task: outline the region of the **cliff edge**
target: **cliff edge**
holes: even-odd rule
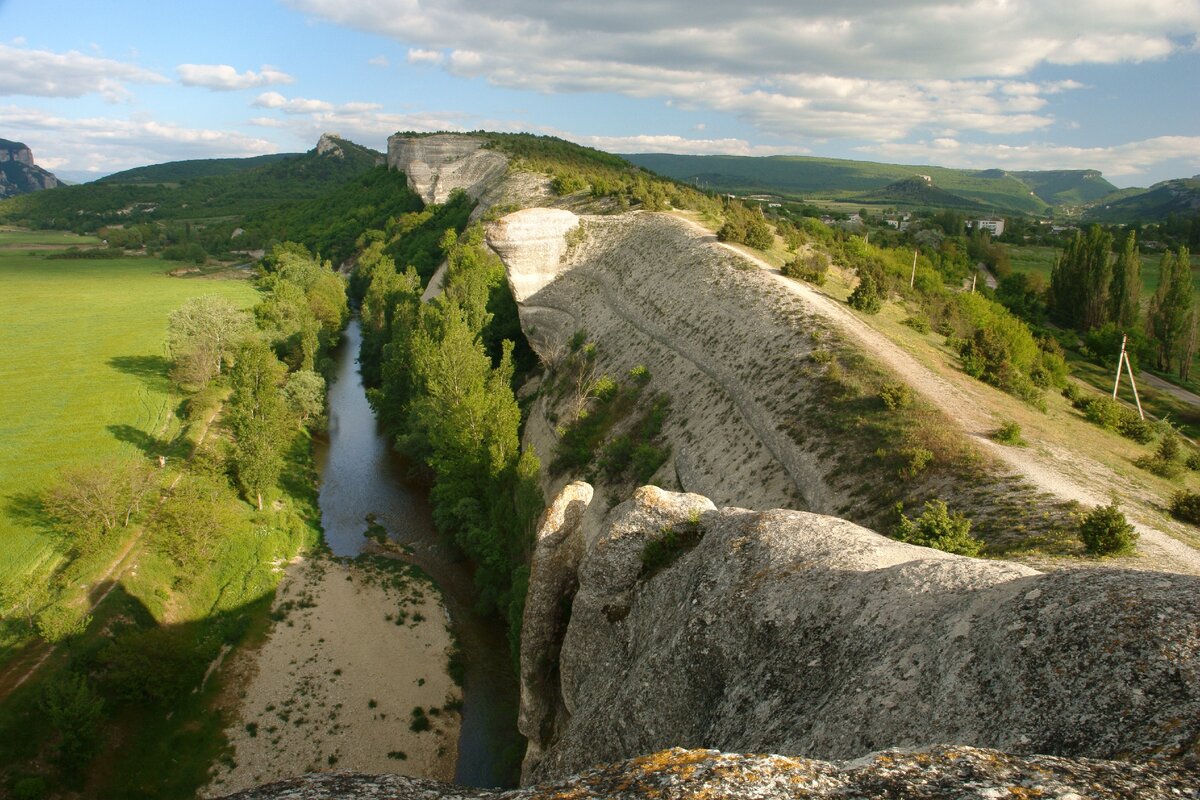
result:
[[[1200,579],[1190,576],[1105,569],[1083,569],[1046,574],[1017,564],[967,558],[897,542],[841,519],[797,511],[717,508],[706,498],[645,487],[608,514],[599,532],[583,530],[586,491],[578,483],[564,491],[571,513],[548,514],[538,534],[523,631],[521,731],[531,740],[522,777],[527,782],[560,778],[600,761],[615,761],[673,746],[743,752],[773,752],[822,759],[856,759],[883,747],[924,748],[946,744],[991,748],[1011,753],[1116,759],[1177,758],[1200,753]]]
[[[25,144],[0,138],[0,199],[26,193],[59,187],[60,183],[52,173],[35,164],[32,152]]]
[[[499,152],[484,148],[486,141],[483,137],[462,134],[398,135],[388,138],[387,167],[403,171],[407,176],[409,187],[427,203],[444,204],[455,189],[463,189],[473,198],[478,199],[489,186],[505,175],[509,160]]]

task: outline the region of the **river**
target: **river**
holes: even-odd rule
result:
[[[477,615],[471,565],[434,530],[425,485],[409,479],[407,464],[393,451],[388,437],[380,428],[369,405],[356,363],[362,336],[358,320],[351,320],[336,354],[336,377],[328,392],[329,426],[327,438],[317,443],[316,458],[320,482],[319,503],[326,542],[336,556],[358,556],[366,542],[367,515],[372,513],[393,540],[410,548],[414,561],[431,576],[443,594],[464,663],[464,699],[456,783],[480,787],[513,786],[513,763],[521,739],[516,727],[518,687],[511,663],[505,631],[499,619]]]

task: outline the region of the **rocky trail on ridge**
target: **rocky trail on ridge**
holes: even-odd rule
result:
[[[993,390],[980,384],[968,386],[969,377],[955,382],[937,374],[895,343],[860,319],[848,307],[808,284],[790,279],[766,261],[739,248],[718,241],[715,235],[692,220],[683,221],[705,241],[734,253],[765,271],[790,293],[800,298],[811,311],[834,325],[898,375],[916,391],[958,423],[980,446],[1041,489],[1066,500],[1074,500],[1087,505],[1103,505],[1109,501],[1109,486],[1120,485],[1121,480],[1106,467],[1081,453],[1058,448],[1031,449],[1007,447],[992,441],[988,435],[997,425],[983,392]],[[1139,519],[1148,509],[1151,499],[1142,495],[1127,497],[1131,520],[1141,536],[1139,547],[1144,553],[1142,567],[1200,575],[1200,552]]]

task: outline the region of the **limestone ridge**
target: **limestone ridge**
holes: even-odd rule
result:
[[[35,164],[31,150],[23,143],[0,139],[0,198],[58,187],[60,183],[53,174]]]
[[[897,542],[840,519],[802,512],[716,509],[705,498],[644,487],[608,514],[599,533],[588,537],[570,523],[581,513],[549,515],[537,537],[522,637],[522,730],[531,740],[522,776],[525,782],[558,779],[600,761],[616,761],[672,746],[717,748],[736,752],[774,752],[823,759],[855,759],[883,747],[920,748],[949,744],[1070,757],[1139,759],[1193,757],[1200,752],[1200,579],[1182,575],[1091,569],[1044,574],[1018,564],[965,558]],[[699,524],[700,543],[657,574],[642,575],[644,546],[673,529]],[[565,613],[545,615],[540,610],[577,583],[562,637]],[[568,567],[583,543],[574,581]],[[568,490],[574,504],[585,494],[578,485]]]
[[[406,174],[409,187],[428,204],[444,204],[455,189],[464,189],[473,199],[478,199],[485,190],[505,175],[508,164],[507,158],[498,152],[483,147],[486,141],[483,137],[461,134],[440,134],[421,136],[397,134],[388,139],[387,163],[390,168],[400,170]]]
[[[1182,800],[1199,797],[1200,769],[1194,764],[1131,764],[1110,761],[1068,760],[1043,756],[1017,756],[970,748],[937,748],[927,752],[883,752],[849,763],[834,763],[769,755],[723,754],[713,750],[671,750],[589,770],[557,782],[511,791],[480,790],[398,775],[373,776],[338,772],[313,774],[264,786],[230,796],[242,800],[453,800],[634,800],[694,798],[744,798],[814,800],[851,800],[855,798],[920,798],[924,800],[993,800],[1006,797],[1072,798],[1118,797],[1145,800]]]

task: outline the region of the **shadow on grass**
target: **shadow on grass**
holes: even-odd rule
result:
[[[131,444],[138,448],[147,457],[153,459],[161,455],[172,455],[170,444],[153,436],[138,428],[127,424],[112,424],[107,426],[107,429],[117,440]]]
[[[149,390],[162,394],[167,394],[171,387],[169,376],[171,364],[170,360],[162,356],[152,355],[137,355],[133,356],[117,356],[110,358],[108,362],[114,369],[138,378],[144,383]]]

